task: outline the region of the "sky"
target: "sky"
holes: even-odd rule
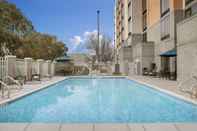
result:
[[[58,39],[66,43],[69,48],[69,52],[76,53],[80,53],[86,51],[83,43],[87,36],[91,33],[95,33],[97,28],[97,18],[96,14],[97,10],[101,10],[101,32],[113,38],[113,16],[114,0],[7,0],[10,2],[15,4],[23,13],[29,20],[31,20],[35,28],[38,32],[47,33],[57,36]]]

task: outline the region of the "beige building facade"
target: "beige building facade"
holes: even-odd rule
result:
[[[184,10],[185,8],[185,17],[186,19],[179,23],[178,22],[177,29],[177,55],[178,53],[177,62],[178,77],[177,80],[180,81],[184,81],[189,79],[193,76],[197,76],[197,0],[186,0],[185,3]]]
[[[181,32],[184,24],[179,24],[184,19],[188,19],[197,12],[197,0],[116,0],[116,7],[115,19],[116,23],[115,25],[116,31],[115,32],[116,42],[115,40],[117,54],[120,66],[120,71],[124,74],[135,74],[142,75],[145,68],[151,72],[153,66],[151,65],[155,65],[154,67],[157,72],[168,72],[173,78],[171,79],[176,79],[178,74],[178,79],[184,79],[179,77],[185,73],[181,73],[180,64],[180,60],[179,56],[183,55],[185,51],[180,52],[180,43],[184,43],[183,40],[180,40],[180,35],[183,39]],[[185,27],[183,32],[188,32]],[[191,21],[195,21],[194,17]]]

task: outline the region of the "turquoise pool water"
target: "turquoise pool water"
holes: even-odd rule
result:
[[[127,79],[110,78],[98,79],[92,79],[72,78],[61,82],[48,88],[25,97],[21,99],[15,101],[5,106],[0,107],[0,122],[25,122],[48,123],[56,123],[60,122],[65,123],[123,123],[127,122],[136,123],[152,123],[159,122],[163,123],[170,122],[197,122],[197,106],[188,103],[165,94],[161,93],[146,86]]]

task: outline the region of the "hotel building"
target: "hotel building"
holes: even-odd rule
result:
[[[116,41],[115,41],[117,53],[119,57],[120,71],[124,74],[129,74],[127,73],[142,75],[144,69],[151,70],[153,67],[156,68],[157,72],[164,71],[170,72],[176,79],[177,69],[177,50],[178,46],[177,39],[177,24],[182,21],[182,20],[191,16],[197,12],[196,4],[196,0],[116,0],[116,13],[115,11],[116,20],[115,18],[116,24],[115,26],[116,30]]]

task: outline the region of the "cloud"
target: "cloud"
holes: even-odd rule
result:
[[[77,46],[83,42],[82,38],[79,36],[74,36],[74,37],[70,39],[70,43],[76,45]]]
[[[96,37],[97,35],[97,30],[94,30],[91,32],[88,31],[84,32],[83,36],[85,40],[86,39],[91,36],[92,36],[92,35]]]
[[[69,41],[70,49],[69,47],[70,52],[85,52],[87,51],[86,40],[89,40],[87,39],[91,36],[95,36],[93,37],[97,38],[97,30],[92,30],[94,31],[86,31],[80,36],[77,35],[73,37],[69,40],[70,42]],[[101,36],[100,34],[100,41],[103,37],[102,34]]]

